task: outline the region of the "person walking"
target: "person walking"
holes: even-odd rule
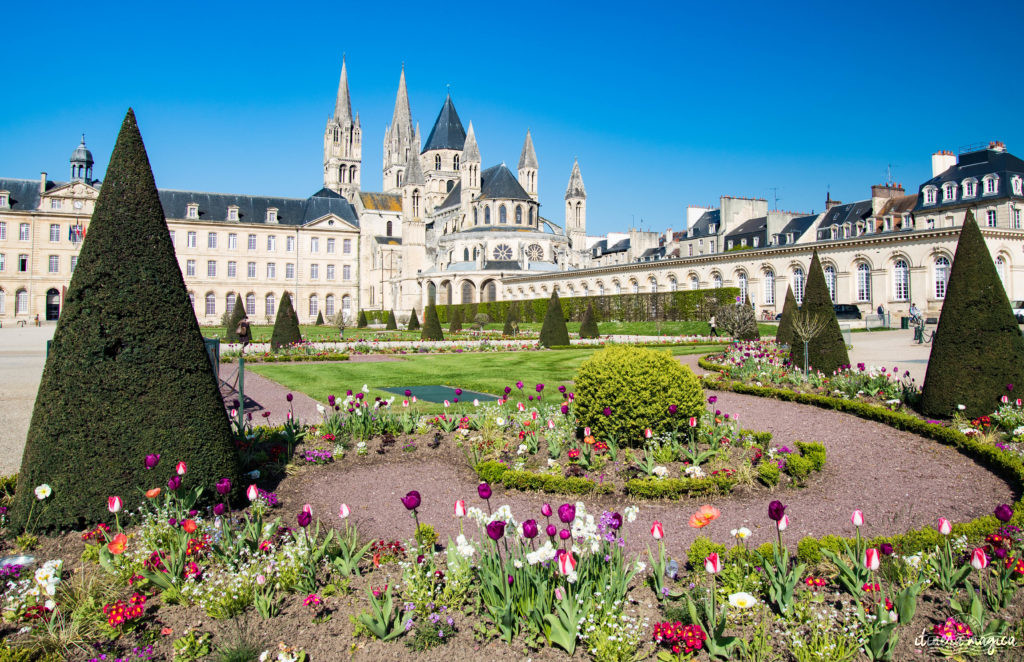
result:
[[[252,341],[250,324],[246,316],[244,316],[239,321],[236,328],[236,332],[242,345],[243,351]]]
[[[713,336],[718,337],[717,328],[717,324],[715,315],[712,315],[709,320],[710,330],[710,335]]]

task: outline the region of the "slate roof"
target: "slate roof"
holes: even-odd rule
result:
[[[384,245],[392,245],[397,246],[402,244],[402,241],[400,237],[376,236],[374,238],[377,244]]]
[[[239,209],[238,223],[266,223],[266,209],[276,207],[278,225],[304,225],[331,213],[358,227],[359,222],[355,209],[343,196],[331,190],[324,188],[305,199],[227,194],[172,190],[158,190],[166,218],[186,219],[188,203],[199,203],[199,220],[227,222],[228,207],[235,204]]]
[[[630,242],[629,237],[618,241],[609,246],[607,239],[600,240],[593,245],[590,250],[593,257],[598,257],[612,253],[617,253],[627,251],[630,246]]]
[[[448,149],[462,151],[466,138],[466,133],[456,111],[449,95],[446,99],[423,148],[421,154],[431,150]]]
[[[39,179],[30,180],[26,179],[0,178],[0,190],[9,191],[9,209],[19,211],[30,211],[38,208],[40,202]],[[65,184],[64,183],[47,180],[46,187],[47,191]]]
[[[528,201],[532,199],[519,183],[516,178],[505,165],[501,164],[484,170],[481,174],[481,194],[479,199],[489,198],[494,199],[511,199]]]
[[[815,214],[791,219],[781,230],[779,240],[779,245],[787,245],[787,234],[793,234],[793,243],[797,243],[805,232],[813,225],[818,216]]]
[[[359,195],[364,208],[383,211],[402,212],[402,202],[401,195],[395,194],[364,192],[360,192]]]
[[[1015,174],[1024,178],[1024,161],[1006,152],[986,149],[962,154],[958,158],[958,163],[939,175],[923,183],[919,188],[922,194],[918,196],[916,210],[930,210],[974,204],[981,200],[1011,197],[1024,198],[1024,196],[1013,195],[1010,180]],[[959,185],[962,181],[972,177],[978,179],[977,195],[963,200],[961,186],[955,199],[944,203],[941,191],[943,183],[953,181]],[[982,195],[982,178],[989,173],[999,175],[995,194]],[[929,185],[937,187],[940,192],[936,197],[936,204],[924,205],[923,189]]]
[[[436,212],[457,206],[461,203],[461,179],[457,181],[448,195],[436,209]]]
[[[694,238],[711,236],[710,225],[716,225],[716,235],[718,230],[721,229],[720,217],[721,213],[719,209],[704,212],[694,224],[693,228],[688,228],[687,232],[688,238]]]
[[[852,229],[856,228],[856,223],[868,219],[872,214],[872,200],[865,200],[852,203],[837,205],[825,212],[822,220],[818,227],[818,240],[831,238],[831,227],[843,225],[849,223]]]

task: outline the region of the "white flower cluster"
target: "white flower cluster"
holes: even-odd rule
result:
[[[557,551],[548,540],[536,550],[528,553],[526,557],[527,561],[530,565],[536,565],[542,563],[553,561],[557,555]]]
[[[662,478],[666,477],[668,474],[668,470],[665,466],[661,465],[654,466],[653,472],[657,477]]]
[[[62,560],[49,560],[41,567],[36,570],[32,577],[7,583],[2,610],[6,617],[20,617],[27,608],[41,603],[47,609],[51,610],[55,609],[56,605],[53,599],[61,579]]]
[[[470,559],[476,551],[476,548],[470,543],[466,539],[465,535],[461,534],[456,539],[456,550],[464,559]]]
[[[701,478],[705,477],[705,472],[701,467],[697,465],[686,467],[684,473],[687,478]]]

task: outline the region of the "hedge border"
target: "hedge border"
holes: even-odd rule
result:
[[[705,388],[805,404],[850,414],[922,436],[954,448],[964,456],[980,464],[1005,480],[1021,495],[1015,503],[1012,524],[1024,527],[1024,461],[994,447],[979,443],[955,429],[928,422],[913,415],[893,411],[881,406],[817,394],[801,393],[785,389],[754,386],[726,379],[722,373],[725,367],[702,356],[698,361],[699,366],[716,374],[715,378],[705,375],[700,378]],[[880,536],[870,539],[869,544],[876,546],[889,542],[902,554],[911,554],[932,548],[942,539],[938,531],[929,526],[893,536]],[[820,538],[806,536],[798,542],[798,552],[804,560],[814,562],[820,559],[820,548],[838,551],[844,541],[852,545],[853,539],[829,534]],[[1002,524],[992,515],[983,515],[967,522],[953,524],[953,534],[976,539]]]
[[[318,355],[273,355],[265,357],[254,355],[245,357],[247,363],[268,363],[291,362],[335,362],[348,361],[351,357],[347,354],[342,353],[340,354]],[[221,357],[220,363],[238,363],[238,356],[231,357]]]
[[[501,484],[507,488],[522,491],[542,491],[548,493],[568,494],[573,495],[612,494],[613,486],[609,484],[600,484],[590,479],[579,477],[565,477],[510,469],[500,462],[491,460],[479,463],[474,469],[482,482]]]

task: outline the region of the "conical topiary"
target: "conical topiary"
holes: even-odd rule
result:
[[[241,342],[237,332],[237,327],[240,320],[246,317],[243,303],[240,296],[236,295],[234,306],[228,318],[226,329],[225,338],[227,342]]]
[[[515,335],[518,322],[518,309],[516,303],[512,303],[507,309],[502,333],[505,336],[511,336]]]
[[[425,310],[423,326],[421,332],[421,340],[442,341],[444,338],[440,323],[437,314],[435,305],[429,304]]]
[[[970,419],[993,412],[1003,394],[1015,399],[1014,393],[1024,387],[1024,340],[990,253],[972,212],[968,210],[948,279],[942,311],[932,346],[922,393],[921,410],[927,416],[949,416],[960,411]]]
[[[570,344],[569,336],[557,291],[554,291],[550,298],[540,334],[539,344],[545,347],[566,346]]]
[[[315,326],[323,326],[325,323],[322,312],[318,311],[318,315],[316,320],[315,322]]]
[[[235,478],[238,470],[228,418],[176,258],[146,151],[133,112],[129,110],[119,133],[47,358],[27,436],[8,531],[24,531],[31,511],[31,530],[80,528],[113,518],[107,507],[107,497],[120,496],[126,513],[134,511],[143,501],[142,491],[160,486],[164,491],[178,461],[186,462],[183,489],[204,486],[208,495],[219,478]],[[143,462],[150,453],[163,457],[156,469],[147,470]],[[53,490],[48,498],[38,501],[33,490],[44,483]]]
[[[782,314],[776,334],[776,342],[781,345],[793,345],[793,318],[798,309],[794,294],[790,285],[786,293]]]
[[[387,312],[386,330],[397,330],[397,323],[395,317],[394,311],[392,310]]]
[[[367,328],[368,324],[367,318],[364,310],[360,310],[359,315],[357,321],[357,328]]]
[[[454,306],[449,316],[449,333],[455,333],[461,331],[463,323],[463,314],[461,306]]]
[[[587,307],[584,311],[579,333],[580,338],[589,339],[595,339],[600,337],[599,329],[592,303],[588,303]]]
[[[302,342],[297,315],[293,307],[290,294],[286,291],[282,296],[275,321],[271,339],[271,348],[275,350],[290,345]]]
[[[417,313],[415,308],[413,308],[409,320],[407,329],[410,331],[414,331],[420,329],[420,323],[418,318]]]
[[[831,297],[818,254],[814,251],[808,275],[804,298],[800,314],[812,319],[823,319],[825,323],[823,330],[808,343],[808,366],[830,376],[839,366],[849,365],[849,360],[846,345],[836,317]],[[802,368],[804,364],[804,346],[801,340],[794,338],[791,348],[790,359],[795,366]]]

